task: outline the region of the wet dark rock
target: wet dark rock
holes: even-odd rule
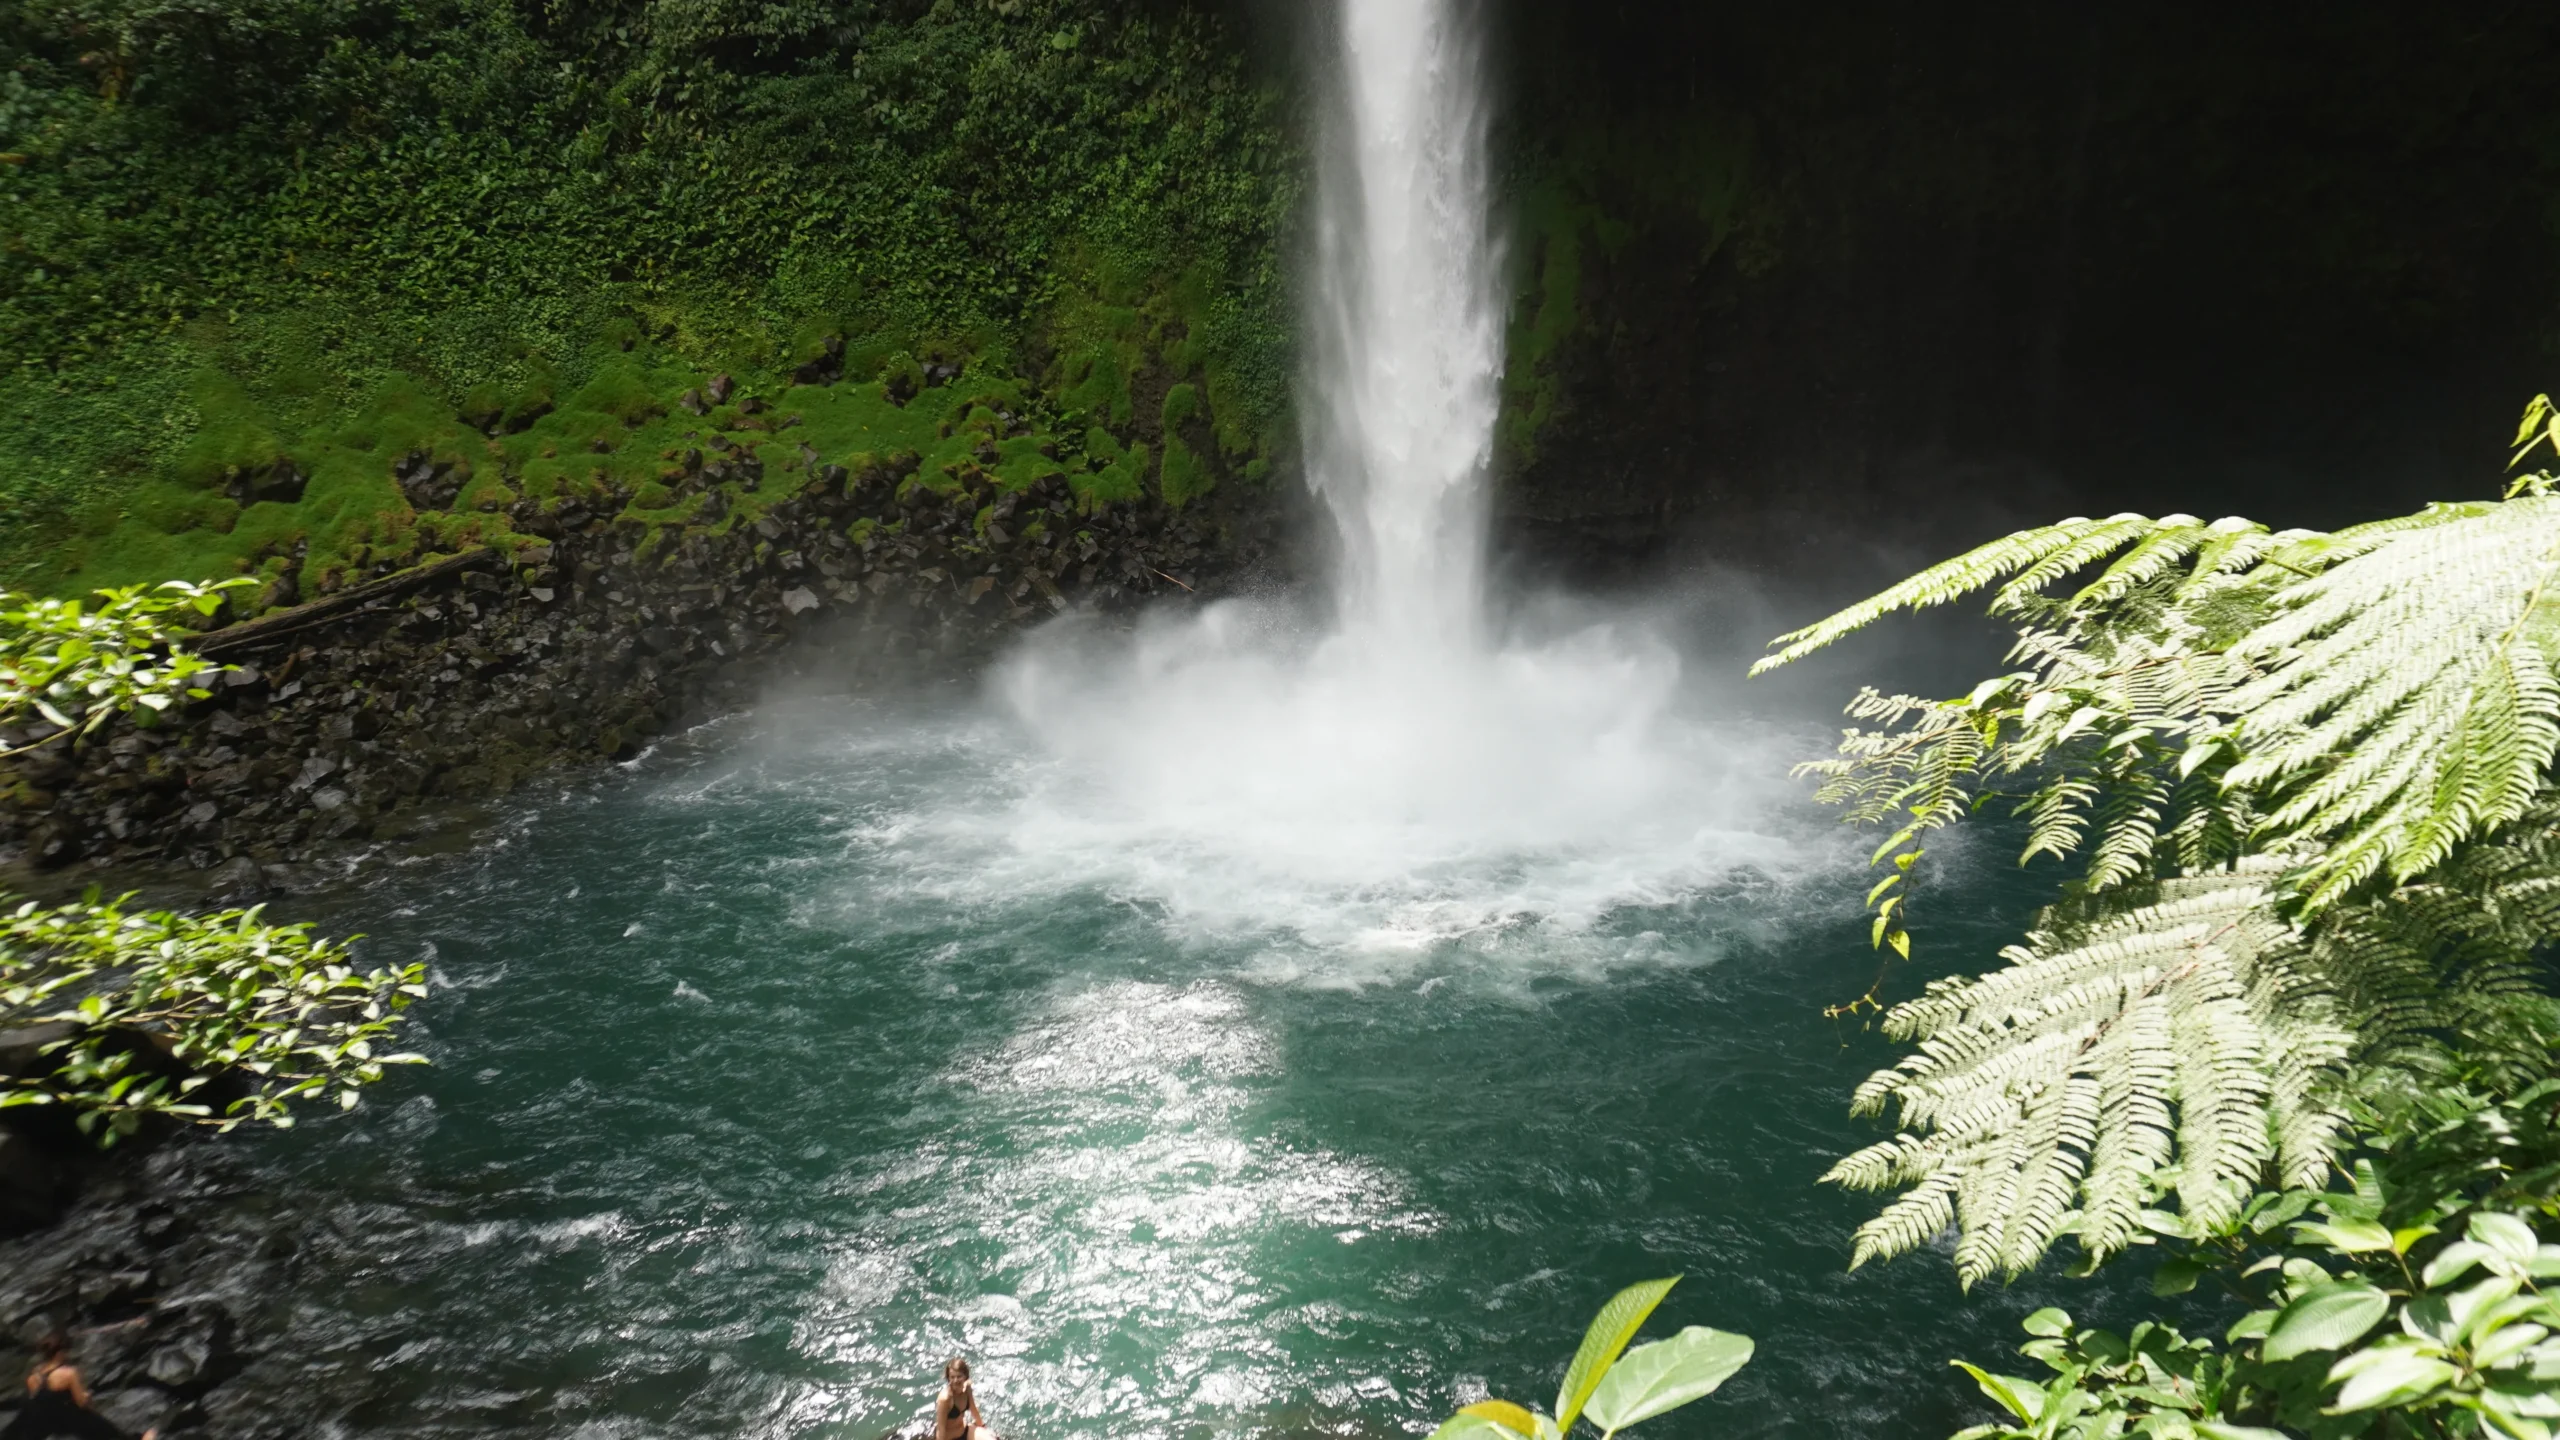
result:
[[[71,1178],[68,1170],[50,1151],[31,1138],[11,1130],[0,1130],[0,1235],[31,1228],[54,1220]]]
[[[427,452],[415,452],[394,466],[394,477],[408,502],[419,511],[448,509],[458,496],[467,476],[462,467],[447,463],[438,463]]]
[[[810,468],[815,449],[800,446],[785,472],[801,490],[742,529],[711,533],[764,468],[758,449],[706,428],[670,467],[695,506],[689,527],[654,532],[578,504],[511,508],[519,533],[540,539],[488,564],[457,556],[452,570],[278,629],[273,615],[203,640],[226,665],[210,696],[146,730],[126,724],[0,763],[0,860],[53,868],[112,863],[174,864],[195,871],[210,902],[241,905],[325,883],[324,858],[372,840],[428,834],[435,816],[502,794],[551,768],[633,755],[641,739],[753,702],[768,672],[824,652],[830,673],[863,656],[900,663],[918,654],[965,666],[1016,628],[1079,604],[1108,612],[1182,591],[1164,573],[1203,589],[1257,552],[1229,547],[1215,519],[1144,503],[1083,511],[1057,476],[1016,494],[977,484],[949,494],[921,484],[913,451]],[[418,451],[400,460],[394,477],[423,509],[459,490],[468,470]]]
[[[263,872],[256,861],[245,853],[228,858],[215,868],[207,887],[208,899],[217,904],[228,905],[243,905],[264,897],[268,892]]]
[[[301,473],[290,458],[280,456],[273,464],[243,470],[235,474],[226,488],[226,494],[237,503],[245,506],[263,501],[291,504],[299,502],[307,485],[307,477]]]

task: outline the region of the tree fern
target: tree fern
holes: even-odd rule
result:
[[[2335,1082],[2352,1067],[2389,1064],[2416,1035],[2461,1032],[2531,981],[2531,956],[2560,930],[2560,816],[2550,773],[2560,734],[2560,500],[2544,474],[2519,480],[2505,501],[2462,503],[2326,534],[2180,516],[2077,519],[2004,537],[1779,640],[1754,673],[1796,659],[1891,614],[1988,591],[1991,611],[2021,624],[2009,671],[1947,701],[1861,691],[1837,756],[1805,766],[1849,819],[1898,827],[1876,854],[1900,865],[1873,893],[1879,934],[1907,950],[1905,877],[1923,836],[2006,794],[2028,820],[2024,859],[2069,859],[2080,871],[2002,970],[1938,983],[1885,1015],[1885,1028],[1917,1049],[1858,1089],[1856,1109],[1897,1108],[1901,1132],[1840,1161],[1830,1179],[1902,1193],[1857,1234],[1857,1261],[1898,1253],[1958,1225],[1957,1266],[1967,1281],[2029,1268],[2065,1233],[2096,1259],[2134,1242],[2149,1210],[2173,1203],[2188,1227],[2211,1233],[2261,1181],[2314,1182],[2339,1133]],[[2523,438],[2560,444],[2560,418],[2546,404]]]

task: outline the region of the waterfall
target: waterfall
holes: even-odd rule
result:
[[[1334,578],[1342,630],[1391,653],[1474,649],[1482,621],[1483,492],[1499,401],[1502,335],[1497,256],[1490,226],[1480,47],[1448,0],[1343,0],[1331,38],[1338,53],[1332,112],[1320,154],[1315,262],[1309,284],[1305,431],[1311,481],[1335,518],[1340,543]]]
[[[1629,906],[1673,902],[1740,862],[1766,866],[1784,849],[1754,831],[1771,765],[1747,742],[1682,716],[1679,657],[1645,625],[1576,601],[1488,594],[1486,490],[1500,397],[1504,295],[1490,196],[1484,58],[1472,0],[1341,0],[1325,36],[1330,66],[1305,294],[1301,401],[1308,480],[1333,524],[1332,606],[1319,623],[1291,601],[1235,599],[1144,614],[1131,634],[1069,618],[1029,638],[994,675],[994,696],[1034,749],[994,812],[956,808],[945,841],[974,855],[972,884],[1000,875],[1008,886],[1088,885],[1146,904],[1200,934],[1267,936],[1271,965],[1339,978],[1459,944],[1495,943],[1524,924],[1589,933]]]

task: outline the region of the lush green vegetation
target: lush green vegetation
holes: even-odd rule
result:
[[[1141,14],[1088,0],[716,6],[687,1],[534,7],[452,1],[244,0],[194,8],[114,1],[0,6],[0,228],[0,426],[12,458],[0,487],[0,558],[27,588],[75,594],[94,584],[278,569],[301,546],[323,559],[311,581],[417,551],[418,511],[390,483],[391,462],[421,449],[497,471],[485,442],[562,411],[634,421],[714,371],[874,381],[911,394],[934,365],[1015,387],[1056,432],[1119,467],[1101,489],[1194,498],[1219,477],[1259,477],[1282,442],[1287,360],[1276,239],[1294,182],[1275,101],[1215,21],[1179,7]]]
[[[2048,1385],[1977,1373],[2023,1428],[1980,1432],[2046,1436],[2275,1434],[2232,1427],[2273,1422],[2310,1435],[2548,1433],[2560,1409],[2560,1304],[2534,1287],[2560,1270],[2560,1247],[2541,1246],[2560,1210],[2560,1155],[2550,1150],[2560,1012],[2540,983],[2542,954],[2560,927],[2560,799],[2551,772],[2560,743],[2560,496],[2542,472],[2517,479],[2503,500],[2457,503],[2328,534],[2190,517],[2075,519],[1997,540],[1782,640],[1763,668],[1788,662],[1894,613],[1990,589],[1992,612],[2020,623],[2013,669],[1950,701],[1862,692],[1838,759],[1809,766],[1852,818],[1897,826],[1877,852],[1875,943],[1905,952],[1923,839],[1997,802],[2028,819],[2024,861],[2076,861],[2063,895],[1999,971],[1941,981],[1883,1014],[1885,1029],[1919,1048],[1859,1090],[1861,1111],[1899,1106],[1900,1133],[1840,1162],[1835,1182],[1904,1192],[1858,1233],[1856,1260],[1904,1253],[1953,1225],[1965,1282],[2031,1269],[2067,1235],[2090,1267],[2137,1247],[2170,1246],[2164,1294],[2211,1276],[2249,1306],[2220,1349],[2154,1324],[2122,1338],[2040,1315],[2028,1353],[2056,1372]],[[2537,399],[2518,436],[2519,458],[2560,438],[2552,405]]]
[[[1607,1439],[1622,1430],[1711,1394],[1749,1361],[1755,1348],[1751,1338],[1700,1326],[1688,1326],[1669,1339],[1628,1348],[1636,1333],[1678,1282],[1678,1276],[1630,1285],[1611,1298],[1593,1319],[1563,1375],[1551,1416],[1499,1398],[1467,1404],[1434,1432],[1433,1440],[1560,1440],[1582,1418]]]
[[[307,926],[271,924],[256,909],[193,917],[162,911],[131,911],[95,897],[51,909],[29,902],[0,917],[0,1030],[59,1023],[34,1069],[0,1076],[0,1108],[53,1105],[71,1111],[79,1128],[109,1145],[155,1115],[181,1116],[224,1128],[251,1120],[289,1127],[291,1101],[328,1097],[352,1107],[362,1086],[416,1055],[379,1053],[411,999],[425,994],[423,964],[362,970],[343,944],[312,938]],[[110,716],[146,719],[209,692],[191,682],[214,667],[185,650],[175,618],[210,615],[222,602],[221,588],[175,583],[103,594],[97,606],[0,594],[0,721],[18,749],[79,741]]]

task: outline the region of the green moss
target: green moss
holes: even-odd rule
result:
[[[1594,255],[1612,256],[1645,227],[1669,224],[1705,232],[1706,244],[1693,263],[1703,265],[1740,231],[1755,224],[1749,165],[1750,131],[1738,120],[1635,134],[1588,128],[1572,131],[1563,150],[1540,157],[1529,166],[1517,207],[1520,240],[1534,259],[1513,302],[1507,331],[1503,407],[1496,438],[1497,452],[1509,468],[1525,467],[1538,459],[1539,438],[1560,415],[1569,347],[1586,333],[1585,272]]]
[[[1188,383],[1177,383],[1168,389],[1161,406],[1160,417],[1163,432],[1169,436],[1198,415],[1200,408],[1199,395],[1196,387]]]
[[[472,385],[460,400],[459,413],[464,420],[475,427],[484,429],[497,424],[505,413],[508,403],[505,387],[495,379],[484,379]]]
[[[1016,437],[999,444],[999,460],[990,472],[1004,488],[1019,491],[1050,477],[1063,475],[1067,472],[1046,450],[1056,442],[1044,436],[1034,435]]]
[[[651,385],[651,377],[635,364],[619,360],[600,366],[584,385],[576,390],[562,409],[569,412],[606,416],[630,426],[640,425],[653,416],[664,413],[668,403],[661,387]]]
[[[1134,344],[1104,339],[1087,345],[1066,364],[1064,371],[1066,382],[1061,398],[1070,411],[1091,416],[1110,426],[1126,426],[1133,417],[1134,406],[1130,390],[1130,373],[1136,362]]]
[[[877,378],[883,397],[902,405],[923,391],[926,379],[921,363],[905,350],[898,350],[883,360]]]
[[[264,470],[283,455],[283,443],[263,412],[237,378],[209,370],[199,376],[192,390],[199,421],[194,435],[179,456],[173,470],[181,481],[204,488],[218,487],[243,474]]]
[[[788,367],[797,368],[824,360],[834,347],[843,345],[844,325],[833,317],[821,316],[804,320],[794,331],[789,346],[787,361]]]
[[[139,489],[125,512],[138,524],[172,536],[199,529],[226,534],[234,528],[240,515],[240,506],[231,499],[188,485],[156,482]]]
[[[1168,505],[1180,507],[1208,492],[1214,486],[1214,477],[1205,463],[1178,435],[1168,432],[1163,438],[1163,456],[1158,489]]]
[[[1071,487],[1080,498],[1089,503],[1132,501],[1143,497],[1150,456],[1146,445],[1131,443],[1120,458],[1096,470],[1069,476]]]

